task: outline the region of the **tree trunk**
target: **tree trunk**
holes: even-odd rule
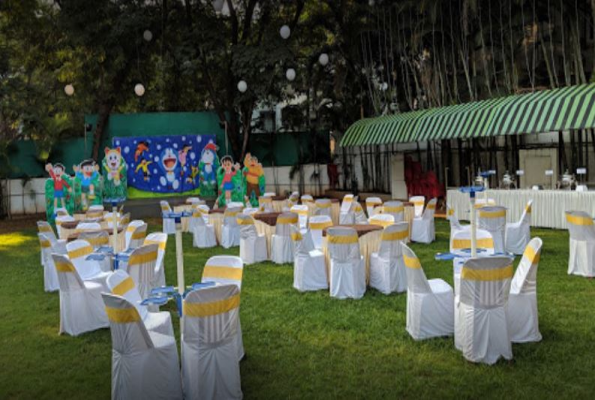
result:
[[[93,146],[92,157],[97,163],[99,160],[99,153],[101,144],[103,141],[103,136],[107,126],[111,112],[113,108],[113,102],[111,101],[100,104],[99,108],[97,124],[93,136]]]

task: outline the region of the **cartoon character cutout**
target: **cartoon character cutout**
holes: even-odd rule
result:
[[[147,142],[142,141],[140,142],[139,142],[135,151],[134,158],[135,162],[138,162],[138,159],[141,158],[144,153],[149,151],[149,146],[147,143]]]
[[[258,206],[258,199],[264,191],[264,171],[262,166],[256,157],[251,155],[251,153],[247,153],[244,160],[244,165],[243,174],[246,180],[246,196],[253,206]]]
[[[235,179],[237,174],[240,169],[239,163],[234,164],[233,160],[231,156],[224,156],[221,161],[221,166],[218,171],[218,174],[220,178],[219,190],[220,194],[218,203],[222,204],[222,202],[226,205],[232,201],[232,194],[236,189]]]
[[[65,173],[65,169],[63,165],[59,163],[53,165],[49,162],[45,167],[51,178],[53,182],[53,187],[54,191],[53,195],[54,201],[54,210],[58,209],[58,202],[61,208],[66,208],[65,198],[69,193],[72,187],[66,179]]]
[[[185,171],[187,162],[188,152],[192,149],[192,145],[186,144],[182,147],[182,149],[178,151],[178,158],[180,165],[180,172],[181,180],[184,180]],[[192,183],[192,181],[189,176],[187,180],[188,183]]]
[[[217,176],[217,170],[219,166],[219,162],[217,154],[217,148],[214,143],[210,142],[202,150],[198,166],[200,174],[200,188],[202,196],[216,196]]]
[[[162,151],[160,165],[166,175],[160,177],[160,184],[165,187],[170,187],[174,190],[177,190],[180,186],[180,181],[178,180],[175,172],[178,165],[178,160],[176,152],[171,148],[167,148]]]
[[[122,156],[120,147],[113,149],[105,147],[105,156],[103,162],[104,186],[104,198],[113,201],[121,201],[126,199],[127,195],[127,166]]]
[[[150,180],[150,176],[149,165],[154,162],[152,161],[147,161],[146,159],[142,159],[140,163],[136,166],[135,173],[138,173],[140,169],[142,172],[144,181],[148,182]]]
[[[74,165],[73,169],[75,173],[75,178],[78,184],[80,184],[80,193],[83,210],[86,210],[96,197],[96,185],[99,178],[99,167],[94,160],[85,160],[78,165]]]

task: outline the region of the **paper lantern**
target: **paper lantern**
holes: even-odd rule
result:
[[[382,91],[386,91],[388,88],[388,83],[384,82],[383,82],[381,86]]]
[[[283,25],[280,30],[280,35],[283,39],[287,39],[290,37],[291,31],[288,25]]]
[[[64,91],[66,95],[71,96],[74,94],[74,88],[72,84],[68,84],[64,87]]]
[[[216,12],[219,13],[222,11],[224,4],[224,0],[214,0],[212,4],[213,4],[213,7]]]
[[[134,90],[135,94],[140,97],[144,95],[145,91],[145,89],[143,85],[139,83],[135,85]]]
[[[322,66],[326,66],[327,65],[329,61],[329,57],[328,54],[324,53],[321,53],[319,57],[319,62]]]
[[[286,78],[290,81],[294,81],[296,77],[296,71],[292,68],[291,68],[286,71]]]
[[[246,82],[244,80],[240,80],[242,81],[239,81],[237,87],[239,91],[243,93],[247,91],[248,86]]]
[[[150,42],[152,40],[153,36],[152,32],[149,30],[145,30],[143,34],[143,37],[145,41]]]

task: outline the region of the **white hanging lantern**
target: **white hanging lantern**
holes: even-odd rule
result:
[[[296,77],[296,71],[292,68],[291,68],[286,71],[286,78],[290,81],[294,81]]]
[[[143,34],[143,37],[145,41],[150,42],[152,40],[153,36],[152,32],[149,30],[145,30]]]
[[[240,92],[243,93],[247,91],[248,87],[247,83],[243,80],[241,80],[240,82],[239,80],[237,87]]]
[[[66,95],[71,96],[74,94],[74,88],[72,84],[68,84],[64,87],[64,91]]]
[[[384,82],[383,82],[381,86],[382,91],[386,91],[388,88],[388,83]]]
[[[280,30],[280,36],[285,40],[289,38],[291,34],[291,31],[288,25],[283,25]]]
[[[216,13],[220,13],[222,11],[224,4],[224,0],[214,0],[212,4],[213,4],[213,7]]]
[[[328,54],[324,53],[321,53],[319,57],[319,62],[322,66],[326,66],[327,65],[329,61],[329,57]]]
[[[144,95],[145,91],[145,89],[143,85],[139,83],[135,85],[134,90],[135,94],[140,97]]]

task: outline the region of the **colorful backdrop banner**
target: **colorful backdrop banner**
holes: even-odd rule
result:
[[[122,156],[128,167],[128,191],[129,197],[146,197],[150,193],[156,197],[177,194],[200,194],[201,182],[201,168],[205,169],[200,159],[210,153],[208,149],[215,148],[215,135],[188,135],[155,136],[137,137],[113,137],[113,146],[121,149]],[[215,151],[215,157],[208,157],[208,161],[212,163],[218,163]],[[215,164],[213,168],[219,166]],[[203,151],[206,147],[207,151]]]

